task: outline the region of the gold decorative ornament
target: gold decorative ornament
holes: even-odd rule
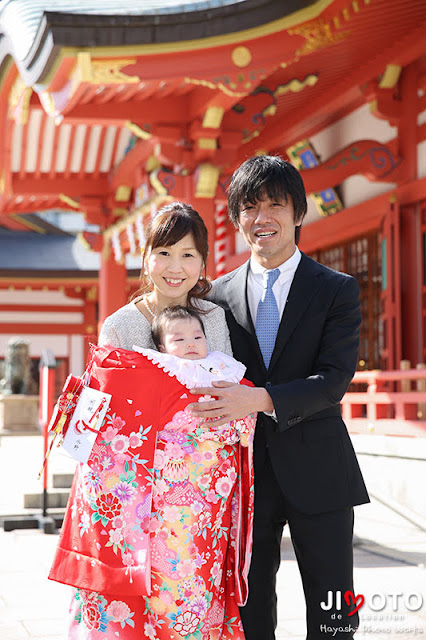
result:
[[[15,81],[10,91],[8,103],[9,103],[9,118],[14,119],[17,124],[25,125],[28,121],[30,99],[32,94],[32,88],[27,86],[23,81],[19,75]]]
[[[86,300],[89,301],[96,301],[98,296],[97,295],[97,288],[94,286],[93,286],[86,290]]]
[[[248,95],[248,91],[240,92],[229,89],[226,85],[221,82],[215,83],[210,81],[204,80],[195,79],[186,77],[184,80],[187,83],[193,84],[197,86],[203,86],[212,89],[218,89],[228,96],[233,97],[244,97]],[[232,83],[235,87],[237,86],[233,83]]]
[[[348,37],[350,33],[349,31],[335,33],[332,28],[332,19],[330,23],[323,19],[319,19],[317,20],[298,27],[296,27],[289,30],[289,35],[298,35],[305,38],[305,43],[302,48],[296,51],[296,56],[300,56],[307,55],[317,50],[324,48],[341,41]]]
[[[249,49],[245,46],[239,46],[234,48],[231,54],[231,58],[234,65],[240,68],[247,67],[250,63],[252,59],[252,55]]]
[[[276,112],[277,108],[275,104],[271,104],[273,105],[270,105],[263,110],[263,114],[265,117],[268,116],[272,116],[276,114]]]
[[[309,74],[305,79],[301,81],[296,78],[292,79],[287,83],[283,85],[279,85],[274,92],[274,96],[277,97],[289,92],[298,93],[307,87],[311,87],[315,85],[318,81],[318,75],[314,74]]]
[[[217,142],[215,138],[199,138],[198,142],[198,146],[200,149],[209,150],[215,150],[217,147]]]
[[[78,202],[65,194],[61,193],[59,195],[59,200],[64,203],[77,210],[79,210],[80,206],[79,202]]]
[[[219,178],[219,168],[209,163],[199,165],[199,171],[198,180],[196,185],[195,196],[201,198],[213,198],[215,195]]]
[[[389,64],[386,68],[379,83],[379,87],[383,89],[389,89],[393,88],[397,85],[402,69],[400,65]]]
[[[223,107],[214,106],[210,106],[206,111],[203,120],[202,124],[203,128],[210,128],[217,129],[221,126],[223,117],[225,111]]]
[[[152,134],[144,130],[140,127],[134,123],[130,122],[132,121],[126,121],[125,125],[131,132],[139,138],[143,140],[149,140],[152,136]]]
[[[149,179],[151,184],[155,191],[158,195],[167,195],[167,191],[166,187],[162,184],[158,177],[158,173],[159,169],[156,169],[149,174]]]
[[[161,164],[159,160],[155,155],[150,155],[145,164],[145,171],[148,173],[157,169],[161,166]]]
[[[128,202],[130,198],[132,192],[132,188],[126,185],[120,185],[117,189],[115,195],[115,200],[118,202]]]
[[[244,144],[249,142],[260,135],[260,131],[256,130],[257,131],[254,131],[250,134],[242,139],[242,143]]]
[[[122,68],[136,63],[136,58],[119,59],[109,60],[92,60],[90,52],[78,52],[77,57],[78,74],[80,81],[92,84],[133,84],[141,82],[139,76],[130,76],[121,72]]]

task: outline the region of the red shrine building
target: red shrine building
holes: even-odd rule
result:
[[[171,1],[95,0],[2,0],[0,16],[0,359],[10,336],[21,334],[30,340],[34,358],[42,348],[51,348],[62,363],[63,374],[81,372],[89,339],[95,339],[99,322],[124,303],[136,288],[145,224],[164,202],[179,200],[191,203],[202,215],[210,232],[210,277],[227,272],[247,259],[247,248],[227,218],[226,188],[237,165],[253,154],[279,154],[301,169],[309,199],[308,213],[303,226],[300,248],[318,261],[356,276],[361,288],[363,316],[359,369],[397,369],[404,358],[414,367],[426,360],[426,7],[424,0],[180,0]],[[82,212],[89,227],[77,238],[43,221],[40,211]]]

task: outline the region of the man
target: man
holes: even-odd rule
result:
[[[254,447],[255,493],[253,553],[249,577],[249,600],[241,612],[247,640],[274,640],[277,621],[275,583],[280,561],[280,545],[284,525],[288,523],[302,579],[307,609],[307,638],[351,638],[358,624],[358,617],[354,610],[352,537],[354,505],[368,502],[368,496],[350,439],[341,417],[340,403],[356,368],[361,317],[358,285],[353,277],[325,268],[301,253],[297,246],[301,226],[307,207],[305,191],[300,174],[292,165],[275,156],[257,156],[245,161],[233,175],[228,195],[229,215],[250,246],[251,258],[247,263],[216,281],[211,298],[225,309],[235,358],[247,365],[246,377],[255,383],[256,388],[240,387],[224,382],[196,392],[214,395],[217,399],[194,406],[193,414],[214,419],[216,426],[254,411],[259,411]]]

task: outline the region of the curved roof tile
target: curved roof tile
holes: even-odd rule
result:
[[[156,16],[190,13],[221,8],[243,3],[247,0],[143,0],[120,0],[120,4],[115,0],[88,0],[4,0],[0,9],[0,28],[13,44],[15,58],[22,61],[29,53],[44,13],[49,12],[73,14],[112,16]]]

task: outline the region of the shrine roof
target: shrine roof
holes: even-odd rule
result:
[[[17,272],[21,271],[42,272],[50,272],[56,274],[60,272],[78,272],[95,273],[99,266],[99,255],[87,250],[75,236],[63,234],[47,234],[43,235],[33,232],[16,232],[8,230],[0,230],[0,272]]]
[[[3,0],[0,10],[0,31],[7,42],[6,47],[15,59],[23,61],[35,45],[40,46],[45,38],[42,34],[54,25],[65,27],[62,44],[81,46],[87,38],[87,30],[93,27],[99,28],[90,41],[92,46],[168,42],[201,38],[241,31],[275,20],[316,3],[314,0],[292,0],[284,3],[280,0],[144,0],[141,4],[140,0],[105,0],[101,3],[97,0]],[[104,34],[99,30],[103,22],[108,28],[108,41],[101,41]],[[75,26],[79,21],[82,27],[82,33],[69,28]],[[128,26],[137,26],[136,33],[129,31]],[[330,0],[324,0],[323,4],[328,4]]]
[[[90,250],[86,246],[77,236],[56,229],[54,233],[50,232],[43,234],[31,231],[16,231],[0,227],[0,277],[14,277],[28,274],[32,277],[54,277],[60,275],[65,277],[70,276],[97,277],[100,266],[100,254]],[[140,269],[140,257],[126,256],[126,264],[129,275],[138,276]],[[54,229],[53,225],[48,225],[46,228]]]
[[[125,223],[148,199],[166,195],[172,199],[214,199],[220,204],[226,198],[226,187],[233,169],[244,159],[258,153],[297,154],[306,156],[308,164],[301,164],[309,193],[315,193],[333,187],[356,173],[391,184],[396,183],[395,172],[402,165],[396,138],[381,146],[378,140],[357,140],[357,149],[343,147],[335,136],[336,154],[318,159],[305,142],[367,103],[372,114],[396,126],[401,116],[400,86],[404,68],[416,64],[417,115],[425,110],[426,44],[426,0],[191,0],[103,0],[2,0],[0,8],[0,225],[19,231],[28,227],[18,215],[58,208],[84,212],[87,222],[109,231],[115,224],[124,241],[134,228]],[[421,125],[418,142],[424,139],[425,126]]]

